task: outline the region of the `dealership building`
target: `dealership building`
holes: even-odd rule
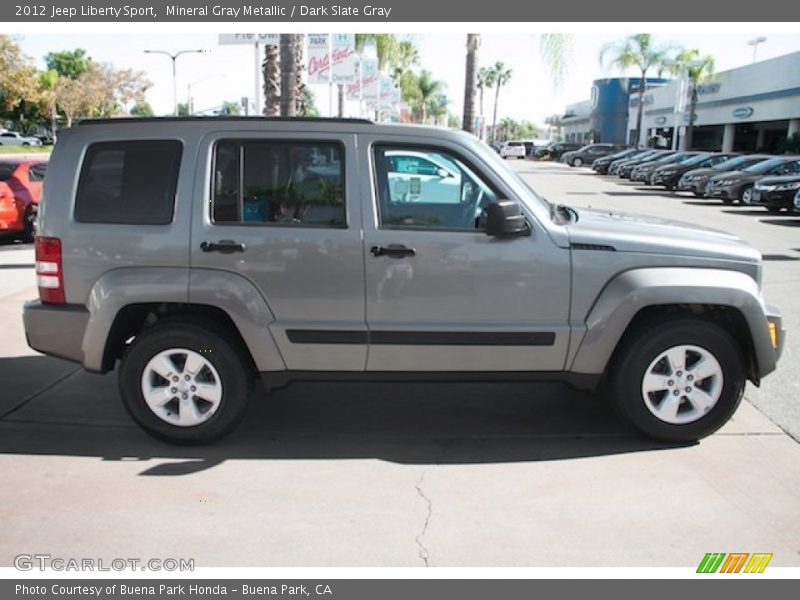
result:
[[[800,135],[800,51],[735,69],[720,72],[698,86],[693,135],[693,148],[730,151],[780,151],[786,139],[794,134]],[[562,121],[566,141],[632,143],[638,108],[638,80],[634,79],[595,80],[590,100],[568,106]],[[675,113],[679,82],[648,79],[648,88],[643,99],[644,106],[641,142],[650,145],[670,147],[677,128],[679,143],[689,122],[688,105],[683,113]],[[615,85],[620,89],[628,89],[624,118],[619,112],[604,110],[604,88]]]

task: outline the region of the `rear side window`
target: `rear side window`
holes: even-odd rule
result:
[[[212,179],[212,198],[211,217],[215,224],[239,224],[268,226],[323,227],[346,227],[344,165],[344,148],[339,142],[296,142],[272,140],[222,140],[215,145]]]
[[[80,222],[97,223],[153,225],[166,224],[172,222],[179,168],[183,144],[174,140],[104,142],[93,144],[87,150],[80,176],[75,207],[75,219]]]

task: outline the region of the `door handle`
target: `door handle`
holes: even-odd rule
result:
[[[409,256],[415,256],[416,252],[414,248],[410,248],[403,245],[391,245],[387,246],[372,246],[370,251],[374,257],[387,256],[391,258],[403,258]]]
[[[201,250],[205,252],[219,252],[225,254],[236,252],[243,252],[247,249],[245,244],[236,242],[232,240],[221,240],[218,242],[213,242],[203,241],[200,245]]]

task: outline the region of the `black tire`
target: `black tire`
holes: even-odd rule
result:
[[[746,185],[741,188],[738,194],[738,203],[744,205],[745,203],[745,196],[750,194],[752,191],[753,185]]]
[[[727,205],[731,205],[735,202],[732,199],[723,197],[724,198],[721,198],[723,204]]]
[[[206,444],[220,439],[234,429],[243,416],[252,389],[254,374],[249,357],[237,342],[225,329],[210,321],[188,318],[174,318],[165,320],[138,334],[123,356],[119,376],[119,390],[125,407],[133,419],[150,435],[168,443],[186,445]],[[188,427],[174,425],[163,420],[150,409],[144,398],[141,382],[147,363],[159,353],[172,348],[188,349],[202,354],[215,368],[221,381],[222,396],[215,413],[201,424]]]
[[[713,433],[728,421],[740,403],[746,383],[746,366],[740,346],[726,330],[715,323],[696,317],[677,316],[648,322],[625,335],[614,357],[609,375],[608,387],[612,404],[618,413],[629,420],[634,426],[647,436],[660,441],[685,443],[695,441]],[[722,388],[719,398],[706,414],[693,421],[683,424],[670,423],[656,416],[647,406],[642,388],[643,379],[653,361],[666,350],[679,345],[690,345],[702,348],[716,359],[722,371]]]
[[[699,198],[703,198],[705,197],[705,193],[696,191],[694,191],[692,192],[694,196]]]
[[[781,212],[781,207],[770,206],[765,209],[771,214],[777,214]]]
[[[20,239],[25,243],[34,243],[36,232],[36,211],[30,206],[26,211],[23,218],[24,222],[24,228]]]
[[[572,159],[572,166],[577,167],[582,167],[584,163],[583,159],[579,157]]]

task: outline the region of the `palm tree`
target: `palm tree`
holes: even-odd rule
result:
[[[504,117],[501,121],[498,127],[503,133],[502,138],[506,140],[516,137],[517,132],[518,128],[518,123],[513,119],[509,117]]]
[[[368,42],[374,42],[376,47],[379,71],[383,71],[386,66],[392,65],[398,51],[399,42],[393,34],[355,34],[356,50],[361,51]]]
[[[491,66],[491,79],[495,87],[495,100],[493,113],[492,142],[496,142],[496,135],[497,113],[499,102],[499,98],[500,88],[505,85],[510,81],[512,74],[512,70],[506,67],[504,63],[498,60],[492,68]]]
[[[390,74],[395,85],[399,85],[401,79],[404,73],[411,69],[412,67],[420,64],[420,60],[419,51],[412,41],[408,40],[404,40],[397,43],[389,60],[391,70]]]
[[[483,100],[484,96],[484,89],[493,87],[494,83],[492,76],[492,70],[486,67],[481,67],[477,73],[477,80],[476,84],[479,94],[479,113],[482,117],[484,114],[484,104]]]
[[[280,110],[280,77],[279,48],[275,45],[265,45],[265,57],[262,66],[264,85],[264,103],[263,114],[267,116],[275,116],[279,114]]]
[[[646,77],[649,70],[656,69],[660,75],[664,68],[664,61],[668,59],[673,49],[670,45],[655,45],[652,34],[641,33],[632,35],[624,40],[604,46],[599,57],[602,65],[608,58],[608,65],[613,66],[621,70],[625,70],[635,67],[640,70],[639,97],[636,126],[633,139],[635,145],[639,146],[643,113],[643,101],[646,88]]]
[[[477,53],[480,43],[480,34],[467,34],[467,44],[466,67],[465,85],[464,108],[462,125],[462,129],[470,133],[474,133],[475,113],[475,99],[477,84]]]
[[[295,34],[280,34],[280,115],[294,117],[296,114],[296,90],[297,74],[296,70],[297,66],[297,47]]]
[[[447,108],[448,102],[446,97],[444,94],[440,94],[433,97],[428,104],[428,112],[433,119],[434,125],[438,125],[443,124],[447,115]]]
[[[418,108],[421,114],[421,121],[423,124],[427,121],[428,111],[430,104],[436,96],[441,95],[444,89],[444,83],[438,80],[434,80],[431,72],[423,69],[417,79],[418,97]]]
[[[306,116],[306,87],[302,77],[305,67],[303,60],[303,51],[305,43],[305,39],[304,34],[297,34],[294,36],[295,52],[295,106],[296,104],[295,113],[298,116]]]
[[[670,66],[670,72],[674,75],[679,75],[686,71],[688,77],[689,87],[689,122],[686,129],[683,146],[687,151],[692,149],[694,121],[696,117],[697,93],[697,87],[699,83],[712,77],[715,69],[715,59],[712,55],[700,56],[700,51],[696,49],[682,49],[675,58],[674,64]]]
[[[557,89],[562,83],[571,54],[573,36],[569,34],[552,34],[542,34],[540,38],[540,53],[547,68],[551,76],[554,85]]]

